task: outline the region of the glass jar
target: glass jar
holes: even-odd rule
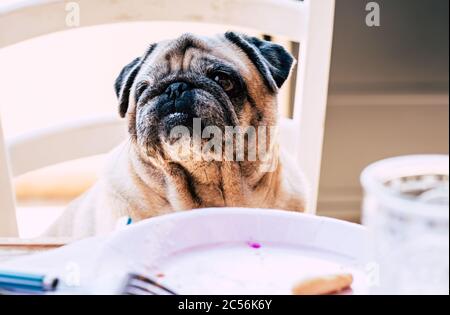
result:
[[[361,180],[365,194],[363,205],[363,223],[368,227],[373,243],[374,256],[378,267],[378,281],[372,286],[372,294],[449,294],[449,155],[413,155],[386,159],[375,163],[367,167],[361,175]]]

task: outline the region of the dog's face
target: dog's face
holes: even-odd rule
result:
[[[223,129],[227,126],[272,126],[276,124],[276,93],[288,76],[294,60],[281,46],[255,38],[231,32],[213,37],[202,37],[186,34],[176,39],[153,44],[143,56],[134,60],[123,69],[116,81],[115,87],[119,102],[119,114],[128,119],[129,132],[135,144],[146,154],[163,153],[163,143],[170,143],[170,131],[177,126],[186,126],[192,131],[193,118],[200,118],[202,128],[213,126]]]

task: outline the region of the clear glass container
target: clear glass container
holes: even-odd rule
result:
[[[374,257],[378,269],[376,282],[372,283],[372,294],[449,294],[449,155],[414,155],[391,158],[377,162],[367,167],[361,175],[361,180],[365,194],[363,206],[363,222],[368,228],[371,235]]]

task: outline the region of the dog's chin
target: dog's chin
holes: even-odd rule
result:
[[[175,112],[169,114],[162,118],[161,123],[162,129],[163,127],[164,134],[169,135],[171,131],[172,130],[177,127],[181,126],[186,127],[190,130],[193,126],[194,118],[196,118],[195,116],[189,113],[181,112]]]
[[[206,127],[214,127],[214,130],[220,129],[221,132],[224,132],[224,124],[223,120],[218,120],[211,117],[203,117],[186,113],[177,112],[165,116],[160,122],[159,136],[162,141],[170,143],[177,141],[181,138],[191,138],[195,137],[202,138]]]
[[[204,113],[182,112],[172,112],[159,119],[159,134],[162,140],[168,140],[179,133],[183,133],[183,136],[188,136],[190,137],[197,136],[201,137],[206,127],[212,127],[220,129],[223,133],[226,123],[225,125],[224,117],[218,117],[206,115],[201,115]]]

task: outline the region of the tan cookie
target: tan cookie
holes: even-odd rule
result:
[[[341,291],[351,286],[353,282],[353,276],[350,274],[335,274],[337,275],[332,275],[313,278],[304,280],[299,283],[294,287],[292,291],[294,295],[322,295],[340,292]]]

